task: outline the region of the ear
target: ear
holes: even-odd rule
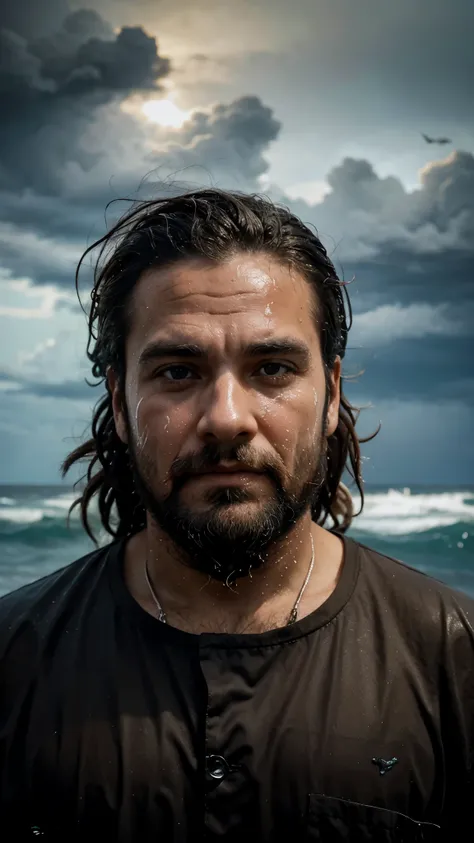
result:
[[[329,386],[330,394],[326,418],[326,436],[329,437],[334,433],[337,427],[339,418],[340,396],[341,372],[341,360],[338,355],[335,360],[334,365],[329,378]]]
[[[112,407],[116,431],[119,438],[124,444],[128,444],[127,426],[125,418],[124,407],[125,397],[120,387],[118,378],[112,367],[108,367],[106,375],[107,383],[112,399]]]

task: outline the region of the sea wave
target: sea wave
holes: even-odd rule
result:
[[[16,499],[11,498],[14,505],[0,503],[0,539],[4,552],[15,545],[33,548],[52,548],[76,543],[85,537],[85,532],[81,521],[79,508],[75,508],[70,514],[69,509],[77,496],[68,492],[53,496],[30,495],[27,499],[19,493]],[[92,501],[90,509],[90,522],[100,545],[110,541],[110,535],[105,533],[99,520],[96,500]]]
[[[398,559],[439,579],[451,586],[474,596],[474,490],[448,490],[396,489],[366,490],[364,512],[355,518],[348,532],[355,540],[390,557]],[[0,499],[0,595],[55,570],[93,550],[94,546],[83,528],[77,507],[67,519],[69,508],[74,499],[73,491],[48,488],[3,487]],[[105,533],[98,516],[97,504],[93,501],[89,520],[100,547],[109,543],[112,537]],[[353,499],[357,511],[360,501]]]
[[[65,520],[68,512],[75,498],[67,493],[56,497],[32,500],[33,501],[22,501],[6,498],[0,498],[0,522],[8,522],[12,525],[17,525],[21,528],[25,525],[32,524],[43,521],[56,520]]]
[[[434,493],[412,493],[408,487],[402,490],[390,489],[385,492],[365,494],[363,513],[354,519],[352,530],[394,536],[417,533],[423,533],[460,524],[472,524],[474,520],[474,497],[472,491],[454,491]],[[357,513],[360,506],[360,498],[353,497]]]
[[[365,493],[363,513],[354,518],[350,532],[393,536],[413,535],[441,530],[459,525],[469,528],[474,522],[474,496],[472,491],[412,492],[409,488],[401,489],[392,488],[385,491]],[[76,497],[69,492],[55,496],[39,497],[28,501],[10,498],[0,498],[0,537],[5,536],[12,540],[41,541],[41,537],[51,539],[55,534],[63,538],[76,537],[81,528],[78,507],[73,511],[67,524],[68,510]],[[92,501],[91,512],[91,521],[98,524],[97,503]],[[360,498],[354,496],[355,512],[360,508]]]

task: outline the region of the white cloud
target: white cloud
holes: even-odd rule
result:
[[[337,259],[355,261],[370,261],[382,254],[402,252],[414,255],[432,256],[451,250],[466,254],[472,253],[474,241],[474,155],[461,151],[455,151],[442,160],[432,162],[420,172],[418,189],[408,192],[399,180],[392,176],[380,177],[369,162],[363,159],[346,158],[328,173],[327,180],[330,190],[319,203],[312,204],[299,200],[287,200],[300,217],[316,226],[323,241],[331,251],[335,243]],[[277,200],[284,197],[273,187],[271,193]]]
[[[72,379],[78,381],[86,375],[91,376],[90,367],[84,353],[86,338],[86,330],[84,324],[84,332],[80,333],[70,330],[63,330],[55,335],[42,340],[31,349],[23,349],[18,352],[17,357],[16,373],[20,379],[34,379],[39,383],[58,383]]]
[[[56,348],[57,344],[57,340],[53,337],[50,337],[36,345],[36,347],[31,351],[20,351],[18,354],[19,365],[22,370],[26,372],[37,369],[38,363],[44,362],[45,357],[50,356],[51,350]]]
[[[350,345],[375,346],[385,345],[398,340],[421,338],[429,336],[457,336],[461,331],[460,322],[448,315],[449,304],[432,305],[425,303],[414,303],[404,307],[400,302],[389,305],[384,305],[367,312],[354,315],[350,338]]]
[[[32,285],[29,279],[18,279],[8,281],[3,287],[3,300],[7,299],[7,293],[8,289],[17,295],[14,297],[22,301],[25,299],[32,299],[37,302],[36,306],[10,305],[6,304],[0,305],[0,316],[20,319],[25,320],[37,319],[46,320],[51,318],[59,301],[67,297],[58,291],[56,287],[50,286],[36,287]]]

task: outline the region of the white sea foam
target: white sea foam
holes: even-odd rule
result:
[[[47,507],[51,507],[59,509],[62,511],[66,510],[67,511],[73,503],[76,498],[76,496],[68,494],[64,494],[57,497],[45,499],[42,503]]]
[[[366,493],[363,513],[354,519],[353,529],[384,535],[401,535],[409,533],[417,533],[438,528],[448,527],[460,522],[474,522],[474,504],[467,502],[474,499],[473,493],[468,491],[460,491],[433,493],[411,493],[410,489],[399,490],[391,489],[387,492],[375,493]],[[361,498],[354,496],[355,511],[359,508]]]
[[[0,505],[3,506],[11,506],[15,505],[16,501],[14,499],[6,497],[0,497]]]
[[[43,508],[14,507],[4,510],[0,510],[0,520],[7,521],[19,524],[25,524],[34,523],[40,521],[49,514],[47,510]]]
[[[32,501],[29,506],[24,500],[21,506],[8,506],[8,508],[0,509],[0,520],[26,525],[36,523],[46,519],[57,519],[65,522],[69,509],[75,498],[69,494],[64,494],[57,497],[42,499],[38,498]]]
[[[66,525],[70,507],[80,494],[68,490],[52,497],[42,497],[40,492],[37,496],[25,498],[19,494],[17,500],[13,501],[11,505],[0,507],[0,523],[6,524],[17,525],[19,530],[23,530],[29,525],[44,521],[54,521],[60,524]],[[71,513],[71,521],[77,521],[81,517],[77,506]],[[90,507],[93,519],[98,510],[97,501],[93,500]]]
[[[365,532],[373,534],[399,536],[450,527],[458,523],[470,524],[474,522],[474,507],[473,503],[474,493],[467,491],[448,491],[436,493],[413,493],[408,489],[401,490],[391,489],[387,491],[365,493],[364,512],[354,519],[351,532]],[[0,521],[17,524],[19,528],[47,519],[65,523],[68,511],[75,498],[71,491],[54,497],[43,498],[39,497],[31,501],[23,501],[18,506],[11,498],[12,503],[0,508]],[[97,501],[92,501],[92,517],[97,513]],[[73,521],[79,518],[79,512],[77,507],[72,514]],[[360,499],[354,495],[355,512],[360,504]]]

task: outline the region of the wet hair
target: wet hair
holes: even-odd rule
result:
[[[86,256],[96,249],[100,249],[95,266],[88,325],[87,355],[92,364],[92,374],[99,384],[105,382],[106,391],[94,408],[90,438],[70,453],[61,465],[63,478],[75,463],[88,462],[86,473],[76,485],[83,484],[81,492],[70,509],[80,506],[81,519],[86,532],[96,542],[89,516],[91,503],[96,495],[102,527],[115,538],[133,535],[146,526],[146,511],[135,487],[127,447],[119,438],[115,429],[111,395],[106,379],[107,369],[112,366],[123,389],[125,378],[125,348],[134,289],[143,272],[151,267],[159,269],[187,259],[202,259],[218,264],[238,253],[263,253],[299,272],[314,291],[315,312],[326,379],[326,402],[328,397],[329,377],[337,356],[344,358],[352,317],[351,306],[345,283],[339,280],[335,268],[318,236],[289,210],[261,196],[214,189],[200,189],[137,203],[103,236],[84,252],[76,270],[76,289],[79,295],[79,272]],[[349,403],[342,390],[337,429],[327,439],[327,469],[324,481],[313,507],[313,519],[322,526],[331,518],[333,529],[346,532],[354,515],[351,494],[341,479],[345,468],[354,481],[360,494],[362,511],[364,501],[360,444],[372,439],[378,431],[366,439],[359,439],[355,427],[360,410]]]

